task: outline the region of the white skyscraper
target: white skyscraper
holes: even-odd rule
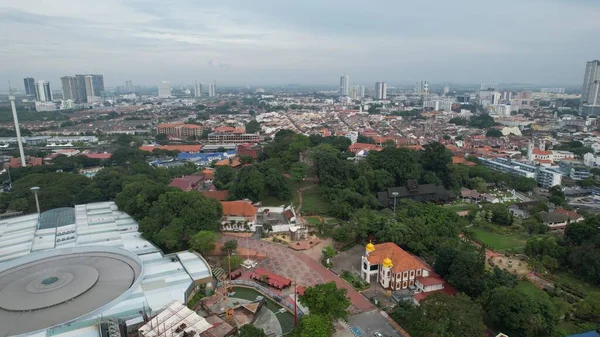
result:
[[[600,105],[600,61],[597,60],[587,62],[584,76],[583,87],[581,98],[581,104],[594,105]]]
[[[201,97],[202,95],[202,84],[197,82],[195,83],[194,92],[194,96],[197,97]]]
[[[349,76],[347,75],[345,75],[340,78],[340,94],[343,96],[349,96],[350,92],[350,83]]]
[[[375,85],[375,98],[381,100],[385,100],[387,97],[387,84],[384,82],[376,82]]]
[[[158,97],[161,98],[167,98],[171,97],[171,86],[169,81],[161,81],[158,86]]]
[[[350,90],[350,98],[353,100],[358,100],[362,98],[360,95],[361,90],[361,86],[357,85],[353,86],[352,86]]]
[[[450,88],[449,86],[445,86],[443,90],[443,94],[446,95],[450,92]]]
[[[417,93],[428,93],[429,91],[429,86],[428,81],[418,81],[420,82],[416,82],[415,89],[414,91]]]
[[[50,86],[50,82],[41,80],[34,82],[36,101],[41,102],[53,101],[52,91],[51,90]]]
[[[215,97],[216,95],[216,82],[214,83],[210,83],[208,86],[208,96],[211,97]]]
[[[366,89],[365,85],[360,85],[360,95],[361,99],[364,99],[366,95]]]

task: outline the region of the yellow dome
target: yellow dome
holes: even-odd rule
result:
[[[392,260],[388,258],[385,258],[383,261],[383,266],[386,268],[392,267],[393,265]]]
[[[366,246],[366,251],[369,252],[369,253],[374,251],[375,250],[375,246],[371,243],[368,243]]]

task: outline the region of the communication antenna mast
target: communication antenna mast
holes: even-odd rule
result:
[[[17,139],[20,155],[22,167],[26,167],[26,162],[23,147],[19,124],[14,100],[15,100],[15,98],[13,94],[13,91],[10,85],[10,80],[9,83],[9,98],[15,127]]]

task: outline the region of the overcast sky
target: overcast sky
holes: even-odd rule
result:
[[[216,80],[220,85],[317,84],[338,84],[340,75],[348,74],[352,84],[371,84],[378,79],[393,84],[423,80],[460,83],[501,82],[577,85],[581,84],[586,60],[600,59],[600,0],[507,0],[496,2],[477,0],[439,0],[417,1],[395,0],[210,0],[56,0],[0,0],[0,89],[6,88],[7,79],[22,88],[22,78],[27,76],[52,81],[54,89],[60,89],[59,76],[81,73],[101,73],[107,86],[123,85],[129,78],[136,84],[155,84],[161,80],[184,84]]]

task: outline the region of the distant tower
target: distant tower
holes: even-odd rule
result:
[[[381,100],[385,100],[387,97],[387,84],[384,82],[376,82],[375,85],[375,98]]]
[[[202,95],[202,84],[196,81],[194,88],[194,96],[197,97],[201,97]]]
[[[15,98],[12,92],[12,88],[10,88],[10,83],[9,85],[9,98],[14,121],[17,138],[22,167],[26,167],[26,162],[24,153],[22,140],[21,136],[19,123],[14,100],[15,100]]]
[[[161,81],[158,86],[158,97],[161,98],[169,98],[171,95],[171,86],[169,81]]]
[[[216,95],[216,80],[214,83],[210,83],[208,89],[208,96],[211,97],[215,97]]]
[[[529,161],[533,161],[534,158],[533,157],[534,144],[533,140],[530,140],[528,143],[527,160]]]
[[[68,100],[79,101],[80,99],[78,95],[77,80],[75,76],[64,76],[60,78],[62,86],[63,100]]]
[[[450,88],[449,86],[445,86],[443,90],[443,94],[446,95],[450,92]]]
[[[24,83],[26,95],[35,95],[35,89],[34,82],[35,82],[34,78],[30,77],[26,77],[28,78],[24,78]]]
[[[343,96],[349,96],[350,92],[349,91],[350,82],[348,74],[343,76],[341,76],[340,81],[340,95]]]
[[[40,81],[36,81],[34,84],[35,90],[36,101],[40,102],[44,102],[53,101],[53,99],[52,92],[50,86],[50,82],[49,82],[41,80]]]

